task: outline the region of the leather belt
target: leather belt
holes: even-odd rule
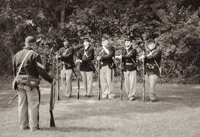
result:
[[[125,63],[125,65],[134,65],[134,63]]]

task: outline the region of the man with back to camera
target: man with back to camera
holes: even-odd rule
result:
[[[19,73],[18,77],[19,77],[18,83],[17,84],[18,104],[19,116],[20,126],[20,130],[24,130],[29,129],[30,126],[31,131],[35,131],[39,129],[39,112],[40,98],[40,94],[39,85],[35,87],[31,87],[26,84],[29,77],[39,79],[39,75],[40,75],[48,82],[53,84],[55,81],[52,77],[48,75],[48,74],[45,70],[43,65],[39,54],[34,51],[33,50],[34,47],[36,43],[36,39],[32,36],[28,36],[25,40],[25,45],[24,49],[20,51],[14,56],[13,61],[13,68],[14,76],[15,76]],[[20,66],[22,64],[22,67],[20,71],[18,73]],[[22,62],[25,57],[25,59],[23,65]]]
[[[136,69],[137,67],[135,63],[136,63],[136,59],[137,53],[136,49],[133,48],[130,38],[125,38],[125,46],[123,51],[122,54],[123,55],[117,56],[114,58],[122,59],[122,63],[124,64],[123,73],[124,71],[125,86],[125,90],[128,95],[128,99],[131,101],[133,101],[135,99],[136,87],[137,80],[136,73]]]
[[[59,60],[61,60],[62,64],[61,62],[61,81],[63,89],[64,95],[66,98],[70,98],[72,95],[72,72],[73,74],[72,70],[74,66],[73,58],[74,50],[73,48],[67,39],[65,39],[63,43],[64,45],[64,47],[60,48],[59,52],[58,53],[59,55],[57,56]]]
[[[157,100],[155,92],[155,87],[157,83],[158,75],[160,75],[160,70],[159,72],[160,66],[162,51],[159,49],[157,47],[158,44],[152,39],[150,39],[147,43],[148,51],[149,49],[149,54],[145,55],[143,55],[138,59],[140,60],[144,59],[145,67],[145,81],[149,87],[149,100],[152,102],[158,102],[158,98]]]

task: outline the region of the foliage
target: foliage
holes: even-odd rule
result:
[[[148,34],[149,38],[153,38],[159,43],[163,53],[162,65],[164,77],[169,80],[177,79],[184,82],[199,83],[200,79],[199,71],[200,67],[199,59],[200,59],[199,51],[200,23],[198,8],[200,4],[194,0],[111,0],[103,0],[99,1],[93,0],[25,0],[16,0],[11,2],[11,0],[2,0],[0,3],[0,21],[1,49],[6,48],[9,50],[0,55],[1,56],[9,55],[13,56],[16,52],[22,48],[24,39],[28,35],[34,35],[43,40],[43,44],[55,42],[61,46],[62,44],[61,40],[67,37],[74,46],[81,43],[81,39],[86,35],[90,35],[94,47],[99,47],[102,35],[108,35],[112,44],[117,48],[123,46],[123,38],[127,35],[137,42],[142,42],[144,34]],[[65,8],[65,23],[63,29],[60,29],[61,15],[63,8]],[[2,67],[0,69],[11,68],[10,63],[6,63],[6,67]],[[136,46],[140,56],[141,45]],[[4,64],[5,60],[0,60]]]

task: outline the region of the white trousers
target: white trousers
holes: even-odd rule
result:
[[[66,97],[70,97],[72,93],[72,69],[70,69],[66,70],[64,65],[63,68],[61,71],[61,81],[64,94]]]
[[[102,98],[108,97],[110,98],[114,98],[115,94],[113,92],[113,86],[114,74],[114,70],[111,70],[108,66],[108,65],[104,66],[100,69],[100,77],[102,92]]]
[[[93,71],[88,71],[90,72],[85,71],[81,71],[82,78],[84,87],[86,92],[86,95],[91,95],[92,93],[92,89],[93,75]]]
[[[149,96],[150,100],[152,100],[156,99],[155,89],[157,82],[158,76],[156,75],[147,75],[146,73],[145,78],[146,84],[149,88]]]
[[[40,91],[39,91],[35,88],[31,90],[31,88],[27,86],[25,86],[25,88],[20,87],[22,86],[18,86],[17,95],[18,93],[18,105],[19,115],[20,129],[22,130],[30,126],[30,129],[33,131],[37,130],[39,127],[39,114],[40,96]]]
[[[125,84],[124,83],[125,87],[125,90],[128,95],[128,98],[133,97],[135,96],[136,90],[136,85],[137,81],[136,74],[136,70],[134,71],[128,71],[124,72]]]

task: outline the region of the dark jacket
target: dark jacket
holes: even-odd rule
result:
[[[78,53],[78,59],[82,60],[82,62],[80,66],[80,71],[95,71],[95,69],[93,63],[91,62],[94,58],[94,50],[91,45],[85,50],[85,48],[81,48]]]
[[[158,66],[160,67],[161,58],[162,52],[161,50],[156,48],[156,50],[155,48],[152,52],[151,50],[152,55],[148,56],[146,54],[145,59],[145,70],[148,75],[153,74],[159,75],[159,70]],[[156,64],[157,61],[158,67]]]
[[[75,66],[74,65],[73,59],[74,49],[70,46],[66,48],[64,47],[62,47],[59,51],[59,55],[61,55],[60,61],[61,60],[62,61],[61,68],[62,70],[64,64],[65,66],[66,69],[71,69]]]
[[[128,71],[126,70],[131,71],[137,70],[136,69],[136,63],[135,65],[136,61],[136,58],[137,54],[136,49],[133,49],[132,46],[129,50],[128,48],[128,52],[125,48],[123,51],[122,56],[122,61],[124,64],[124,71]]]
[[[24,62],[20,72],[19,75],[29,75],[35,78],[39,78],[39,75],[41,75],[44,79],[50,83],[54,82],[53,81],[52,77],[48,75],[48,74],[45,70],[43,65],[39,54],[34,51],[32,51],[26,58]],[[24,49],[20,51],[14,56],[13,61],[13,71],[15,76],[16,76],[19,68],[24,58],[29,51],[34,49],[29,47],[25,47]]]
[[[103,50],[100,56],[101,56],[101,65],[103,66],[110,65],[114,64],[113,58],[115,55],[115,51],[114,47],[113,47],[109,45],[107,48],[109,52],[109,54],[106,53],[105,50]]]

